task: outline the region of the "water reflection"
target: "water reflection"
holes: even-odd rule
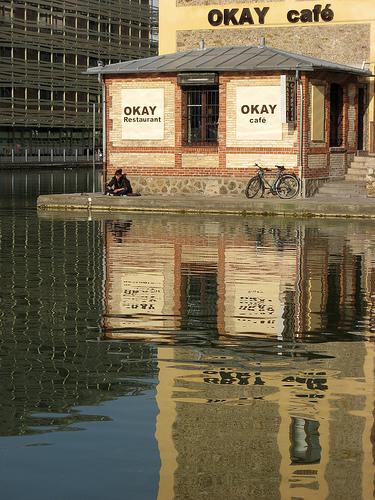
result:
[[[96,167],[94,179],[93,177],[93,168],[84,168],[76,165],[72,166],[67,165],[58,167],[51,166],[51,168],[27,168],[19,169],[15,168],[3,169],[0,173],[1,177],[0,188],[0,206],[5,207],[14,206],[19,207],[23,205],[35,206],[37,197],[39,194],[63,193],[92,192],[95,183],[95,191],[101,190],[101,170]]]
[[[103,318],[103,327],[107,338],[130,338],[130,333],[147,334],[162,338],[171,332],[173,342],[185,341],[186,335],[196,335],[197,341],[232,343],[243,337],[248,339],[297,343],[318,341],[357,340],[363,336],[371,338],[371,310],[374,289],[373,248],[371,232],[359,242],[355,231],[372,230],[372,224],[360,223],[349,224],[331,221],[303,223],[254,219],[248,221],[208,219],[202,222],[195,218],[183,218],[183,226],[178,219],[160,217],[156,218],[138,216],[136,220],[111,221],[105,225],[106,243],[106,273],[105,292],[106,306]]]
[[[10,213],[3,213],[0,219],[0,273],[2,282],[0,295],[1,299],[0,318],[0,396],[1,412],[0,435],[21,435],[62,430],[75,430],[79,423],[94,420],[107,420],[102,414],[90,416],[79,411],[75,411],[75,407],[96,405],[120,396],[141,394],[152,387],[149,382],[135,381],[125,376],[130,370],[132,376],[149,377],[156,373],[151,348],[143,344],[121,345],[99,344],[97,340],[99,333],[98,323],[102,306],[103,256],[102,224],[97,221],[89,224],[83,220],[59,221],[37,219],[31,212],[23,217]]]
[[[21,493],[6,498],[24,498],[26,489],[17,479],[21,459],[29,482],[50,480],[52,484],[34,498],[74,498],[74,485],[81,481],[89,498],[121,498],[125,490],[129,498],[185,499],[221,498],[252,499],[373,498],[375,442],[374,407],[374,230],[373,222],[252,218],[127,215],[108,220],[95,214],[39,213],[3,212],[0,221],[0,274],[2,278],[0,317],[0,445],[7,451],[1,479]],[[50,466],[58,460],[69,469],[69,482]]]
[[[373,329],[374,307],[374,225],[362,222],[318,221],[305,222],[265,219],[214,219],[137,216],[128,221],[119,239],[118,230],[121,221],[105,224],[106,275],[105,284],[105,306],[102,321],[104,340],[130,342],[142,339],[156,344],[159,375],[156,398],[159,409],[156,432],[161,462],[158,498],[194,499],[201,498],[281,498],[285,499],[334,498],[372,498],[374,479],[374,368]]]

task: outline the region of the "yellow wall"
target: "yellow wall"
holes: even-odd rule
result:
[[[176,41],[177,30],[204,30],[209,29],[222,30],[233,29],[255,30],[259,28],[286,26],[298,28],[309,26],[366,23],[371,23],[371,62],[375,64],[375,2],[371,0],[343,0],[331,2],[331,7],[334,12],[334,18],[331,22],[307,23],[300,23],[292,24],[287,21],[286,13],[290,10],[312,9],[316,3],[310,1],[292,0],[276,2],[258,3],[249,2],[245,3],[228,1],[227,3],[215,2],[210,5],[177,6],[177,0],[161,0],[159,4],[159,54],[173,53],[177,50]],[[254,7],[262,8],[266,6],[270,8],[266,16],[265,25],[258,24],[239,26],[221,26],[214,28],[210,25],[207,18],[208,12],[212,9],[236,8],[241,9],[248,6],[252,12]],[[321,3],[323,9],[326,4]],[[237,41],[233,40],[233,46]],[[202,2],[193,2],[197,4]]]

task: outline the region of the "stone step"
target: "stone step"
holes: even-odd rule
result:
[[[362,174],[367,174],[368,170],[368,167],[360,167],[351,165],[348,169],[348,174],[349,172],[353,173]]]
[[[347,194],[343,195],[342,193],[319,193],[321,192],[314,194],[314,199],[323,199],[327,200],[336,199],[341,200],[346,199],[350,200],[361,199],[359,200],[367,199],[367,194],[365,193],[353,193],[349,195]]]
[[[345,176],[345,180],[352,182],[352,181],[356,182],[360,181],[365,182],[366,174],[359,174],[348,172]]]
[[[375,157],[361,156],[355,156],[352,161],[356,163],[375,163]]]
[[[350,167],[357,168],[362,168],[366,169],[370,167],[374,167],[375,166],[375,162],[353,162],[355,161],[351,162]]]
[[[336,182],[328,182],[320,187],[319,192],[314,195],[314,198],[342,198],[366,198],[367,196],[365,182],[338,181]]]
[[[347,193],[354,192],[360,192],[365,190],[365,185],[359,187],[359,186],[348,187],[345,185],[340,185],[338,186],[323,186],[320,188],[320,192],[335,192],[339,190],[342,192],[349,192]]]

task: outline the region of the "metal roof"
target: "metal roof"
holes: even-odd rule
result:
[[[119,74],[152,73],[201,72],[252,72],[275,71],[310,71],[322,70],[368,76],[372,73],[368,70],[340,64],[303,55],[288,52],[266,46],[262,47],[250,46],[240,47],[210,48],[193,50],[129,61],[104,66],[92,67],[87,70],[87,74]]]

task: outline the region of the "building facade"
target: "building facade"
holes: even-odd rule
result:
[[[85,2],[73,0],[63,2],[50,0],[40,3],[16,0],[2,0],[0,5],[0,154],[3,160],[21,161],[47,155],[82,155],[91,147],[93,130],[93,104],[97,104],[96,129],[101,126],[100,110],[101,88],[99,82],[88,77],[84,72],[88,66],[97,66],[99,59],[105,64],[148,56],[155,53],[157,48],[156,11],[149,0],[134,0],[102,2],[96,1]]]
[[[107,96],[106,137],[106,177],[112,176],[115,169],[124,167],[141,192],[202,192],[206,194],[240,194],[254,171],[255,162],[269,168],[280,164],[297,173],[303,182],[303,193],[310,197],[326,180],[342,178],[357,151],[363,149],[368,141],[367,109],[364,105],[364,96],[367,91],[368,70],[330,62],[260,45],[259,46],[212,48],[194,50],[90,69],[89,73],[103,76]]]
[[[256,45],[261,37],[265,37],[268,46],[358,67],[365,66],[373,72],[375,65],[375,3],[371,0],[339,0],[321,4],[298,0],[268,0],[264,2],[223,0],[164,0],[160,7],[160,27],[159,54],[165,54],[197,48],[203,38],[207,47],[220,47],[238,45]],[[364,105],[368,107],[367,126],[369,130],[364,148],[375,153],[374,114],[374,81],[370,79],[364,95]]]

